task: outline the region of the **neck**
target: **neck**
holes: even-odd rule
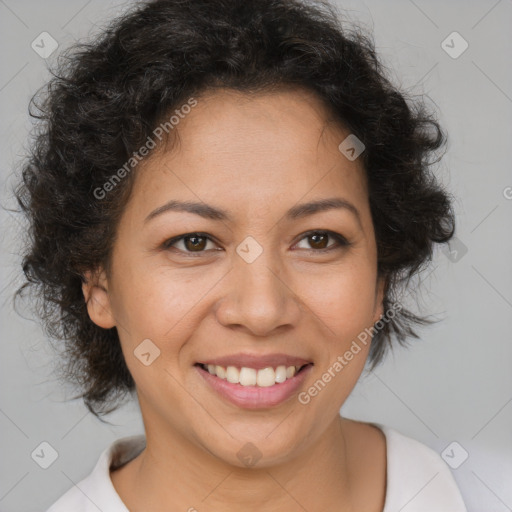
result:
[[[156,429],[160,432],[166,432],[165,441],[156,436],[156,432],[146,431],[146,448],[138,457],[116,472],[112,473],[112,480],[117,491],[130,510],[181,510],[193,512],[205,509],[226,512],[244,510],[248,512],[264,510],[285,512],[301,510],[352,511],[347,451],[342,419],[337,415],[320,438],[297,455],[278,464],[267,467],[242,468],[227,464],[177,433],[169,435],[169,430]]]

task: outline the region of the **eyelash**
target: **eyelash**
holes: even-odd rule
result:
[[[298,243],[305,239],[314,235],[326,235],[335,240],[336,243],[324,249],[304,249],[310,252],[324,254],[336,249],[347,247],[353,245],[345,237],[335,232],[327,230],[314,230],[304,233],[297,243]],[[191,232],[166,240],[162,245],[162,249],[170,249],[175,244],[183,239],[196,237],[201,238],[205,238],[214,243],[216,242],[212,237],[205,233],[199,232]],[[206,252],[206,250],[196,252],[186,251],[180,249],[176,249],[190,257],[197,257]]]

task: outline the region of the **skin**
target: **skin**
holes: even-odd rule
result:
[[[307,390],[350,346],[360,332],[374,324],[382,314],[384,282],[377,277],[377,253],[365,175],[359,159],[350,162],[337,148],[350,132],[329,120],[329,111],[313,93],[300,90],[284,90],[250,96],[224,89],[197,98],[199,104],[178,124],[179,144],[171,150],[162,144],[138,168],[133,190],[120,221],[108,276],[102,269],[90,274],[83,290],[91,319],[102,328],[117,326],[125,359],[134,379],[146,432],[147,447],[139,456],[111,474],[113,485],[129,510],[247,510],[287,511],[308,510],[378,512],[384,507],[386,468],[385,438],[379,428],[339,417],[339,411],[361,374],[369,351],[369,343],[305,406],[295,397],[266,410],[246,410],[229,403],[207,386],[193,365],[200,360],[241,352],[260,354],[289,353],[315,363],[300,391]],[[172,199],[198,201],[229,211],[233,221],[218,221],[183,212],[169,211],[144,222],[149,213]],[[358,208],[359,218],[347,209],[333,209],[286,221],[284,212],[299,203],[334,197],[344,198]],[[237,246],[250,234],[261,246],[264,252],[250,265],[236,253]],[[161,247],[166,239],[197,231],[214,237],[194,253],[193,245],[182,240],[171,247]],[[134,356],[134,349],[148,337],[162,351],[150,366],[145,366]],[[336,240],[329,237],[321,247],[303,233],[312,230],[329,230],[344,236],[352,245],[336,247]],[[245,467],[236,454],[249,441],[263,454],[254,467]],[[324,255],[318,248],[337,247]]]

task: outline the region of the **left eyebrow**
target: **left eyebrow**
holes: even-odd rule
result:
[[[361,225],[361,216],[358,209],[353,204],[346,200],[341,198],[328,198],[301,204],[294,206],[285,214],[288,219],[296,219],[315,214],[316,213],[333,209],[346,209],[352,213]]]
[[[145,218],[144,223],[168,211],[174,211],[191,213],[207,219],[218,221],[232,221],[232,217],[227,211],[212,206],[205,203],[185,201],[172,200],[167,203],[155,209]],[[288,210],[285,215],[286,218],[292,220],[312,215],[324,211],[335,209],[345,209],[351,212],[361,225],[361,217],[359,211],[353,204],[346,200],[341,198],[329,198],[296,205]]]

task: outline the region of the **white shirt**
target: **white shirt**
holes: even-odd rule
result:
[[[393,429],[377,423],[369,423],[382,430],[386,437],[387,449],[387,479],[384,512],[467,512],[465,505],[450,469],[437,452],[417,441],[404,435]],[[67,492],[49,508],[47,512],[122,512],[129,512],[114,488],[110,476],[110,469],[115,469],[135,458],[145,448],[145,437],[141,435],[119,439],[103,452],[92,472]]]

